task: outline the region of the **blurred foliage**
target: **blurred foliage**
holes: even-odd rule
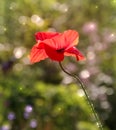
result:
[[[40,130],[98,130],[89,107],[85,99],[82,91],[80,87],[73,84],[73,80],[69,77],[60,71],[58,64],[49,59],[33,65],[30,65],[29,58],[30,49],[35,43],[34,34],[38,31],[57,31],[62,32],[68,29],[74,29],[78,31],[80,35],[80,41],[78,47],[84,54],[86,57],[86,61],[78,62],[74,59],[69,57],[64,59],[64,64],[68,70],[74,73],[77,73],[84,83],[94,103],[96,109],[100,116],[100,117],[104,124],[104,130],[116,130],[116,118],[115,113],[116,105],[115,101],[116,97],[116,59],[116,16],[116,0],[87,0],[85,1],[79,0],[7,0],[2,0],[0,3],[0,130],[32,130],[30,129]]]

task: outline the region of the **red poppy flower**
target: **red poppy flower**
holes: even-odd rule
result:
[[[43,59],[49,58],[56,61],[60,61],[59,62],[63,60],[64,58],[64,56],[72,56],[76,57],[77,60],[82,60],[84,59],[84,55],[83,57],[82,53],[74,46],[78,44],[79,35],[78,32],[77,32],[73,30],[68,30],[63,33],[53,32],[39,32],[35,34],[36,40],[37,42],[32,48],[30,56],[30,60],[32,63],[39,62],[41,60],[45,60]]]

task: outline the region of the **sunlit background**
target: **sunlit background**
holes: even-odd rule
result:
[[[85,61],[78,62],[72,57],[67,57],[63,62],[64,65],[69,71],[78,75],[84,83],[91,99],[93,101],[95,108],[99,115],[104,125],[104,130],[116,130],[116,0],[1,0],[0,3],[0,130],[99,130],[89,106],[85,99],[85,96],[80,86],[75,84],[73,79],[62,72],[57,62],[48,59],[35,64],[31,65],[29,59],[29,54],[32,46],[36,43],[34,34],[39,31],[55,31],[62,32],[69,29],[73,29],[79,32],[80,38],[78,49],[85,55],[86,59]]]

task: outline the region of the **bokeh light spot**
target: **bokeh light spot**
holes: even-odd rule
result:
[[[43,26],[44,24],[44,20],[39,16],[34,14],[34,15],[31,16],[31,20],[33,24],[34,23],[38,26]]]
[[[59,11],[63,13],[64,13],[68,11],[68,7],[67,4],[63,3],[63,4],[56,2],[53,7],[54,9]]]
[[[7,27],[1,26],[0,27],[0,35],[4,34],[7,29],[5,28]]]
[[[96,59],[95,58],[95,53],[93,51],[89,51],[87,54],[87,58],[90,60]]]
[[[27,22],[28,21],[26,16],[20,16],[18,20],[20,24],[25,25]]]
[[[37,126],[37,121],[34,119],[33,118],[30,122],[30,127],[32,128],[36,128]]]
[[[17,4],[14,2],[13,1],[10,5],[9,9],[11,10],[15,10],[17,8]]]
[[[84,78],[85,79],[90,77],[90,74],[88,70],[84,70],[80,72],[80,77]]]
[[[85,34],[87,34],[92,33],[97,31],[97,24],[94,22],[89,22],[84,24],[82,29]]]
[[[15,58],[19,59],[20,58],[23,56],[26,51],[27,50],[23,47],[16,47],[13,52],[14,52],[14,54]]]
[[[110,106],[108,102],[107,101],[103,101],[102,103],[101,101],[101,107],[105,109],[108,109]]]
[[[29,113],[33,111],[33,109],[31,105],[27,105],[25,108],[25,110],[28,114]]]
[[[2,126],[0,130],[10,130],[10,126],[7,124],[6,124]]]
[[[82,89],[80,89],[77,91],[77,95],[80,97],[86,96],[85,95]]]
[[[107,92],[106,90],[107,95],[112,95],[114,92],[115,91],[111,88],[107,88]]]
[[[8,115],[8,119],[10,120],[14,120],[15,118],[15,113],[14,112],[10,112]]]

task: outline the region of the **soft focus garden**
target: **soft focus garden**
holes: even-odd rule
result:
[[[63,32],[70,29],[75,30],[79,33],[79,43],[77,47],[86,58],[86,60],[78,61],[73,57],[65,57],[62,63],[69,72],[78,75],[78,76],[84,84],[89,96],[92,101],[96,111],[98,114],[105,130],[116,130],[116,0],[1,0],[0,3],[0,130],[100,130],[94,117],[91,108],[88,103],[85,95],[79,83],[75,83],[75,80],[71,77],[63,72],[57,62],[48,58],[32,65],[30,62],[30,52],[34,44],[36,44],[35,35],[36,32]]]

